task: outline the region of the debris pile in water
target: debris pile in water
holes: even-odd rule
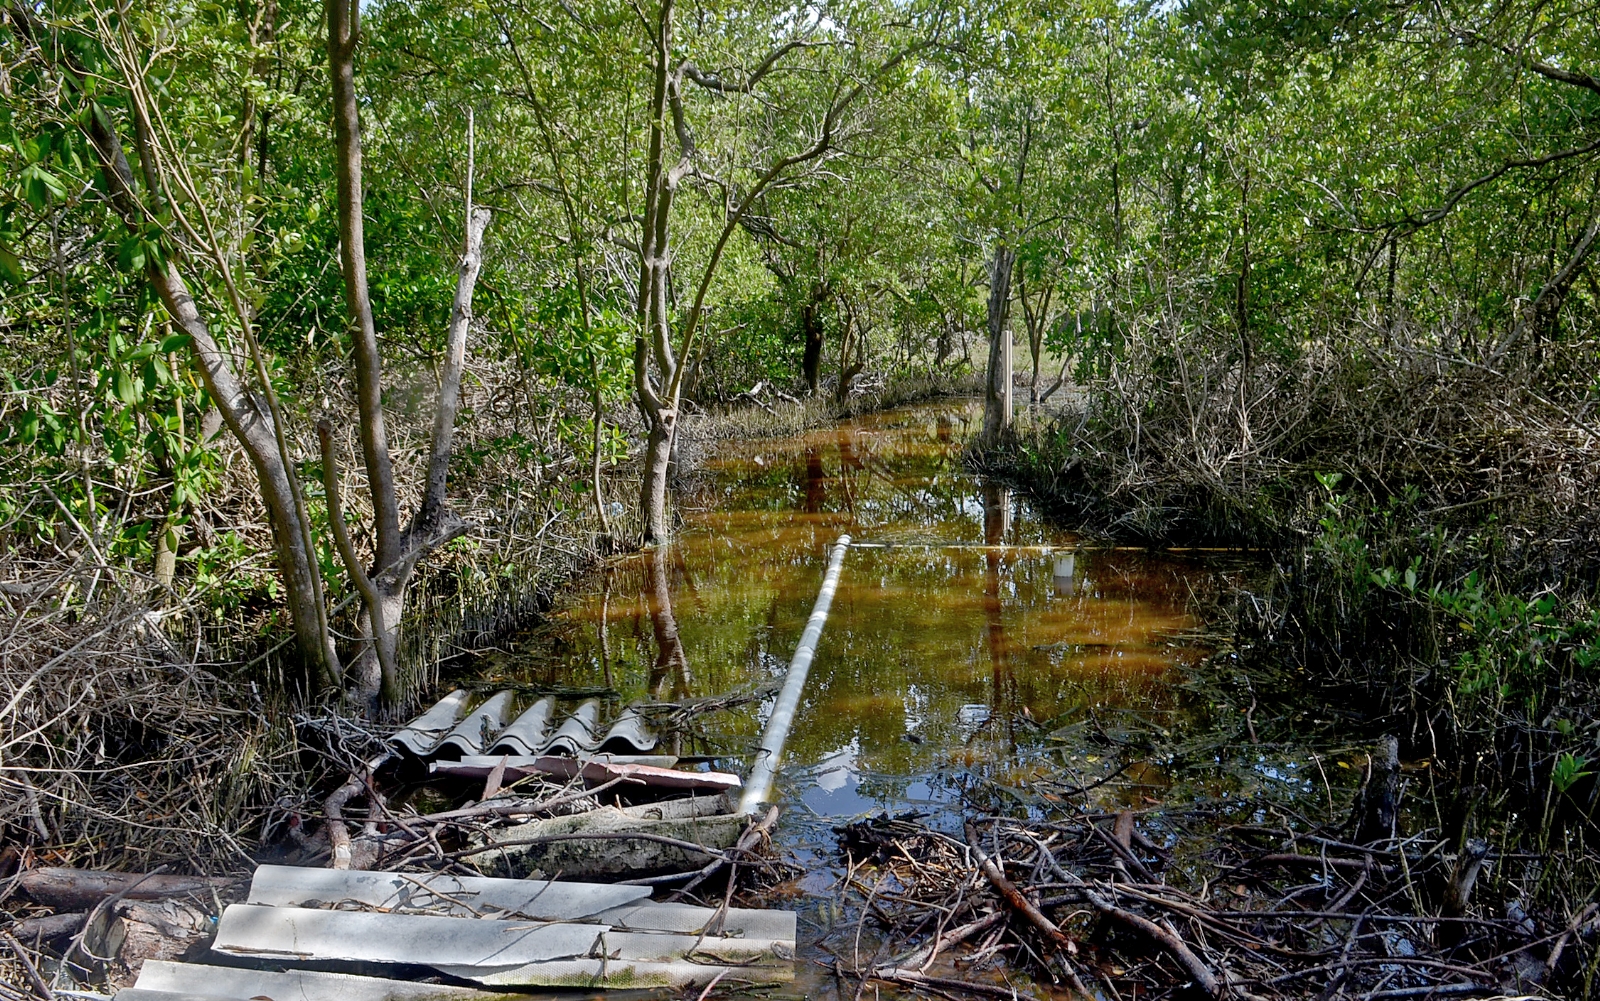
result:
[[[1335,828],[1306,833],[1270,826],[1226,826],[1203,841],[1180,832],[1181,815],[1159,814],[1161,844],[1140,829],[1158,816],[1124,810],[1051,820],[974,817],[958,832],[935,830],[914,814],[869,818],[836,829],[848,867],[840,889],[858,920],[839,924],[820,947],[834,955],[834,975],[849,981],[884,981],[941,994],[1026,998],[1014,974],[1104,997],[1270,997],[1439,998],[1535,993],[1562,976],[1581,975],[1581,942],[1600,934],[1600,918],[1593,903],[1569,919],[1528,913],[1515,904],[1496,914],[1471,899],[1477,875],[1494,856],[1481,841],[1455,847],[1418,838],[1381,837],[1363,845],[1339,839]],[[1216,819],[1195,814],[1208,828]]]
[[[332,760],[366,761],[323,801],[321,817],[289,817],[279,859],[296,865],[263,865],[239,879],[108,873],[33,866],[24,858],[5,891],[20,890],[28,915],[0,933],[0,944],[41,999],[86,986],[127,986],[129,1000],[189,994],[241,999],[286,993],[363,998],[487,997],[482,988],[748,986],[793,978],[795,915],[736,907],[737,873],[770,868],[762,849],[779,811],[748,817],[729,801],[739,776],[681,766],[677,755],[652,754],[669,724],[653,725],[639,708],[624,710],[604,725],[594,699],[562,714],[548,697],[517,711],[514,693],[502,691],[478,702],[456,691],[384,742],[344,721],[301,719],[301,739]],[[440,977],[479,989],[440,988]]]

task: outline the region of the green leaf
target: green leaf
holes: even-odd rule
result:
[[[141,388],[127,371],[117,371],[114,377],[113,384],[113,393],[116,398],[123,403],[130,406],[136,404],[141,397]]]
[[[11,283],[21,286],[25,281],[25,276],[19,259],[16,254],[6,247],[0,245],[0,270]]]
[[[24,197],[36,210],[43,211],[50,199],[65,199],[67,192],[65,184],[55,175],[36,164],[32,164],[22,170],[20,179]]]
[[[185,333],[179,333],[164,338],[160,343],[159,351],[163,354],[168,354],[183,350],[189,347],[192,342],[191,336]]]

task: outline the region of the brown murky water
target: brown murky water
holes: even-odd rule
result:
[[[698,486],[679,499],[686,526],[674,546],[618,562],[560,609],[534,655],[503,665],[506,672],[535,683],[614,688],[623,699],[681,699],[750,690],[780,679],[820,584],[828,545],[843,531],[871,546],[851,550],[787,749],[778,789],[787,805],[778,838],[806,868],[794,898],[813,934],[837,918],[830,905],[838,860],[832,826],[866,813],[916,811],[951,821],[955,802],[978,786],[1023,789],[1040,770],[1097,772],[1095,748],[1059,737],[1084,720],[1131,712],[1152,719],[1177,710],[1173,668],[1197,654],[1181,642],[1191,584],[1207,572],[1193,563],[1141,553],[1085,549],[1078,538],[1049,527],[1019,498],[964,471],[958,457],[979,416],[973,405],[958,401],[873,415],[797,437],[726,444],[697,476]],[[706,752],[722,767],[742,772],[770,702],[708,719]],[[803,976],[794,994],[829,993],[827,985]]]

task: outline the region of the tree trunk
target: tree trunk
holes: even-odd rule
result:
[[[986,445],[998,442],[1011,424],[1013,407],[1013,369],[1012,342],[1009,323],[1010,288],[1015,255],[1011,248],[1002,245],[996,247],[990,270],[990,284],[987,313],[987,326],[990,346],[985,389],[985,406],[982,440]]]
[[[354,77],[354,51],[360,37],[360,9],[353,0],[329,0],[326,6],[329,60],[336,149],[335,164],[340,240],[340,259],[354,360],[363,457],[369,483],[376,531],[375,564],[380,570],[396,560],[404,548],[399,522],[398,503],[382,405],[382,370],[368,288],[364,242],[362,142]]]
[[[655,699],[682,699],[689,695],[691,682],[688,662],[672,606],[671,584],[666,547],[656,547],[647,570],[650,592],[647,601],[657,648],[657,656],[646,686]]]
[[[818,390],[824,345],[824,327],[820,307],[822,299],[821,293],[817,293],[803,308],[801,317],[804,340],[804,350],[802,362],[802,373],[807,393],[814,396]]]
[[[234,355],[216,341],[174,259],[149,264],[145,276],[179,330],[188,335],[204,386],[227,427],[241,445],[253,467],[273,533],[275,555],[285,590],[285,599],[298,648],[319,683],[336,687],[342,673],[327,625],[320,573],[293,469],[288,463],[271,411],[244,384],[234,366]],[[84,118],[89,139],[107,182],[112,203],[130,230],[139,231],[148,212],[135,187],[134,176],[109,113],[95,107]],[[154,176],[156,165],[144,163],[145,178]],[[32,30],[31,22],[13,20],[25,30]],[[138,143],[142,156],[148,153],[148,143]]]
[[[652,417],[649,429],[641,494],[641,511],[644,519],[643,542],[658,543],[670,539],[672,533],[667,506],[667,494],[675,435],[675,415],[670,411],[663,411]]]
[[[354,50],[360,38],[360,7],[351,0],[328,0],[326,7],[328,52],[336,135],[336,173],[341,241],[340,256],[354,348],[360,436],[374,515],[376,540],[371,568],[363,567],[343,523],[336,460],[328,428],[321,428],[325,479],[330,519],[342,559],[364,600],[359,625],[363,645],[354,667],[355,693],[375,711],[380,703],[393,706],[403,698],[397,662],[408,584],[415,567],[428,553],[462,534],[468,526],[446,509],[446,492],[475,287],[482,265],[482,239],[491,217],[489,210],[473,206],[474,138],[472,111],[467,112],[468,161],[465,170],[464,235],[439,384],[439,392],[422,502],[406,529],[399,525],[399,504],[382,409],[381,362],[369,297],[364,248],[362,147],[354,71]]]

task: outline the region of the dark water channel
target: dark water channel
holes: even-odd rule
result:
[[[802,912],[802,941],[838,922],[835,885],[842,865],[832,827],[870,813],[915,811],[952,826],[962,796],[1027,806],[1035,779],[1066,774],[1090,780],[1120,771],[1097,795],[1134,806],[1162,803],[1175,781],[1159,761],[1133,761],[1106,738],[1132,717],[1157,728],[1182,725],[1184,696],[1175,683],[1201,652],[1189,644],[1191,594],[1213,571],[1192,559],[1083,547],[1081,539],[1046,525],[1024,500],[963,470],[958,456],[979,414],[969,403],[955,401],[873,415],[796,437],[727,443],[696,473],[696,486],[678,499],[687,526],[672,547],[626,559],[599,573],[555,612],[554,621],[496,669],[506,681],[614,689],[622,700],[678,700],[751,691],[781,678],[821,581],[828,546],[842,531],[876,547],[851,550],[788,745],[778,788],[786,809],[776,838],[802,868],[784,899]],[[717,767],[743,772],[771,704],[770,698],[706,716],[703,737],[680,753],[707,755]],[[804,951],[795,996],[831,994],[831,980],[812,973]]]

